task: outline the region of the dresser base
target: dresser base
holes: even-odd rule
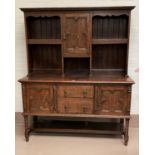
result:
[[[30,133],[55,133],[62,134],[60,133],[71,134],[84,134],[89,136],[96,135],[118,135],[122,136],[124,140],[124,144],[127,145],[129,136],[128,137],[129,121],[129,117],[121,117],[115,118],[113,117],[111,118],[107,116],[104,119],[103,116],[100,118],[91,118],[85,117],[85,119],[77,117],[65,117],[53,116],[55,117],[49,116],[36,116],[24,115],[25,125],[25,138],[27,142],[29,141],[29,137]]]

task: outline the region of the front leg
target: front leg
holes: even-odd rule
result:
[[[128,136],[129,128],[129,118],[125,119],[124,120],[124,144],[127,145],[128,145],[129,135]]]
[[[28,116],[26,115],[24,115],[24,119],[25,127],[25,139],[27,143],[29,140],[29,133],[28,120]]]

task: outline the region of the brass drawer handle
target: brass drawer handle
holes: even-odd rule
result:
[[[74,19],[76,22],[79,18],[80,17],[74,17]]]
[[[65,89],[64,92],[64,97],[67,97],[68,93]]]
[[[87,107],[83,107],[83,111],[84,113],[89,109]]]
[[[86,97],[87,95],[87,91],[83,91],[83,97]]]
[[[65,112],[67,112],[69,108],[69,107],[65,105],[64,108]]]
[[[81,33],[86,36],[87,36],[87,33],[85,32]]]

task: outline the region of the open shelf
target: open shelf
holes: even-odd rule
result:
[[[64,61],[64,71],[65,75],[74,76],[79,76],[88,75],[90,70],[89,66],[90,64],[90,59],[88,58],[65,58]]]
[[[93,44],[127,44],[128,43],[128,39],[93,39]]]
[[[50,17],[33,17],[31,16],[26,18],[27,22],[28,36],[29,39],[60,39],[61,37],[61,24],[60,17],[56,16]]]
[[[72,119],[74,120],[65,120],[65,118],[63,118],[64,120],[59,119],[53,120],[49,117],[38,117],[38,121],[34,128],[33,127],[33,131],[38,132],[43,132],[41,131],[48,132],[53,132],[58,133],[62,132],[67,133],[83,133],[88,134],[92,133],[97,134],[121,134],[121,126],[119,118],[118,120],[111,119],[107,120],[102,119],[102,121],[100,122],[85,121],[77,120],[73,118]]]
[[[61,45],[30,45],[28,46],[29,50],[29,55],[31,62],[29,68],[30,66],[30,72],[41,72],[60,71],[62,69],[61,54]]]
[[[118,45],[113,44],[107,45],[93,45],[92,48],[92,71],[101,72],[104,74],[107,72],[111,73],[120,74],[124,74],[126,70],[127,56],[127,45],[125,44],[116,44]]]
[[[28,39],[28,44],[61,44],[61,42],[62,44],[61,39]]]
[[[99,16],[94,16],[93,19],[93,26],[92,24],[93,31],[92,33],[93,39],[102,39],[119,38],[128,38],[128,17],[127,15],[113,16],[101,16],[97,15]]]
[[[88,58],[91,57],[87,54],[77,55],[71,54],[67,54],[69,55],[64,55],[64,58]]]

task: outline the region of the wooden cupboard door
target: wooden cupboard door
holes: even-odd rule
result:
[[[28,108],[30,113],[47,113],[45,114],[53,112],[55,108],[54,99],[54,92],[53,87],[47,84],[31,84],[27,85],[27,98]]]
[[[65,15],[64,26],[64,56],[69,57],[88,57],[89,55],[89,20],[89,14],[83,13],[85,14],[81,14],[75,13],[73,14],[67,14]]]
[[[95,113],[101,114],[112,115],[124,115],[128,113],[129,108],[128,95],[128,87],[124,86],[97,86],[95,89]]]

